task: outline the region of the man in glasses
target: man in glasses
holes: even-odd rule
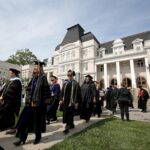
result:
[[[59,103],[60,95],[60,86],[57,82],[57,77],[55,76],[51,76],[50,80],[51,79],[50,89],[51,97],[51,102],[47,107],[47,124],[51,123],[49,122],[52,121],[56,121],[57,119],[57,115],[56,115]]]
[[[73,117],[74,119],[75,106],[78,107],[76,106],[80,103],[81,99],[81,92],[80,87],[78,82],[74,80],[75,72],[71,70],[70,69],[67,73],[68,80],[65,82],[63,86],[61,95],[62,99],[60,102],[61,105],[63,103],[64,108],[63,115],[63,123],[66,123],[65,130],[63,131],[65,135],[66,134],[69,133],[69,129],[75,128],[74,127],[74,121]]]

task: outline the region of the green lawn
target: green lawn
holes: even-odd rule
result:
[[[113,118],[109,118],[101,121],[84,130],[83,131],[65,139],[64,141],[50,148],[49,150],[150,150],[150,123],[140,122],[136,121],[132,121],[128,122],[124,121],[124,122],[119,119]]]
[[[63,112],[58,110],[57,113],[57,117],[62,117],[63,113]]]

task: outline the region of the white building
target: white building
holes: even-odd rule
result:
[[[32,77],[32,76],[34,65],[25,65],[21,67],[21,76],[22,78],[25,82],[26,84]]]
[[[19,76],[25,81],[29,81],[27,80],[31,79],[34,66],[35,65],[29,65],[21,66],[9,63],[4,61],[0,61],[0,80],[3,81],[8,80],[9,78],[9,73],[8,75],[9,69],[10,68],[14,68],[21,71],[21,75]]]
[[[0,61],[0,80],[3,81],[8,79],[9,77],[8,71],[9,73],[9,68],[14,68],[18,70],[21,70],[21,67],[18,65],[12,64],[4,61]]]
[[[83,28],[78,24],[67,29],[67,32],[62,42],[56,47],[54,56],[48,60],[48,64],[45,70],[49,78],[51,74],[58,76],[60,84],[67,78],[66,74],[69,69],[75,70],[76,74],[77,74],[76,78],[82,83],[84,79],[85,75],[89,74],[93,76],[95,80],[99,82],[102,87],[106,89],[108,86],[113,84],[117,82],[119,88],[122,81],[126,82],[127,86],[135,88],[139,85],[150,88],[150,31],[145,32],[133,35],[123,38],[101,44],[91,32],[85,33]]]

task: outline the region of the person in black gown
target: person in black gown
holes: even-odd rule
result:
[[[49,86],[46,75],[44,74],[42,66],[45,64],[42,62],[35,62],[34,73],[34,75],[29,84],[27,88],[26,86],[26,105],[22,113],[18,122],[17,128],[17,132],[16,137],[18,137],[20,139],[13,144],[17,146],[18,146],[23,143],[24,144],[27,138],[29,132],[31,132],[31,131],[35,133],[35,139],[33,144],[36,144],[40,142],[41,138],[41,133],[46,131],[46,119],[45,121],[46,116],[46,106],[45,102],[50,98],[50,93]]]
[[[10,79],[8,83],[6,83],[1,92],[0,97],[0,130],[5,130],[5,129],[13,127],[15,124],[15,114],[18,115],[19,115],[20,108],[21,104],[22,92],[22,87],[21,78],[20,80],[19,75],[20,71],[16,69],[12,68],[10,68],[9,71]]]
[[[75,106],[76,108],[79,103],[80,103],[81,99],[81,92],[80,87],[78,82],[74,80],[75,72],[71,70],[69,70],[67,76],[68,76],[68,80],[64,83],[62,90],[61,96],[62,100],[60,102],[60,106],[63,102],[63,123],[67,123],[66,124],[64,132],[63,130],[64,134],[66,134],[70,131],[68,130],[71,129],[75,127],[74,124],[74,120]]]
[[[85,119],[87,123],[89,121],[91,116],[93,112],[93,107],[96,102],[96,87],[93,81],[92,80],[93,78],[91,77],[93,76],[87,75],[84,82],[81,87],[82,103],[81,108],[81,112],[80,117],[81,119]]]

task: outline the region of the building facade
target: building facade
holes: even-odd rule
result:
[[[12,64],[4,61],[0,61],[0,80],[4,82],[6,81],[4,80],[8,80],[9,76],[8,72],[9,70],[9,68],[14,68],[18,70],[21,70],[21,67],[18,65]]]
[[[140,85],[150,89],[150,31],[145,32],[133,35],[112,41],[104,43],[100,43],[96,38],[91,32],[85,33],[83,28],[78,24],[67,29],[67,32],[62,42],[56,47],[54,56],[48,60],[47,68],[45,66],[45,71],[48,75],[48,79],[52,74],[57,76],[61,85],[66,78],[67,70],[71,69],[76,71],[76,78],[81,84],[87,74],[92,75],[95,80],[99,82],[101,86],[105,89],[111,85],[117,83],[118,87],[120,87],[122,82],[124,81],[128,87],[136,88]]]

